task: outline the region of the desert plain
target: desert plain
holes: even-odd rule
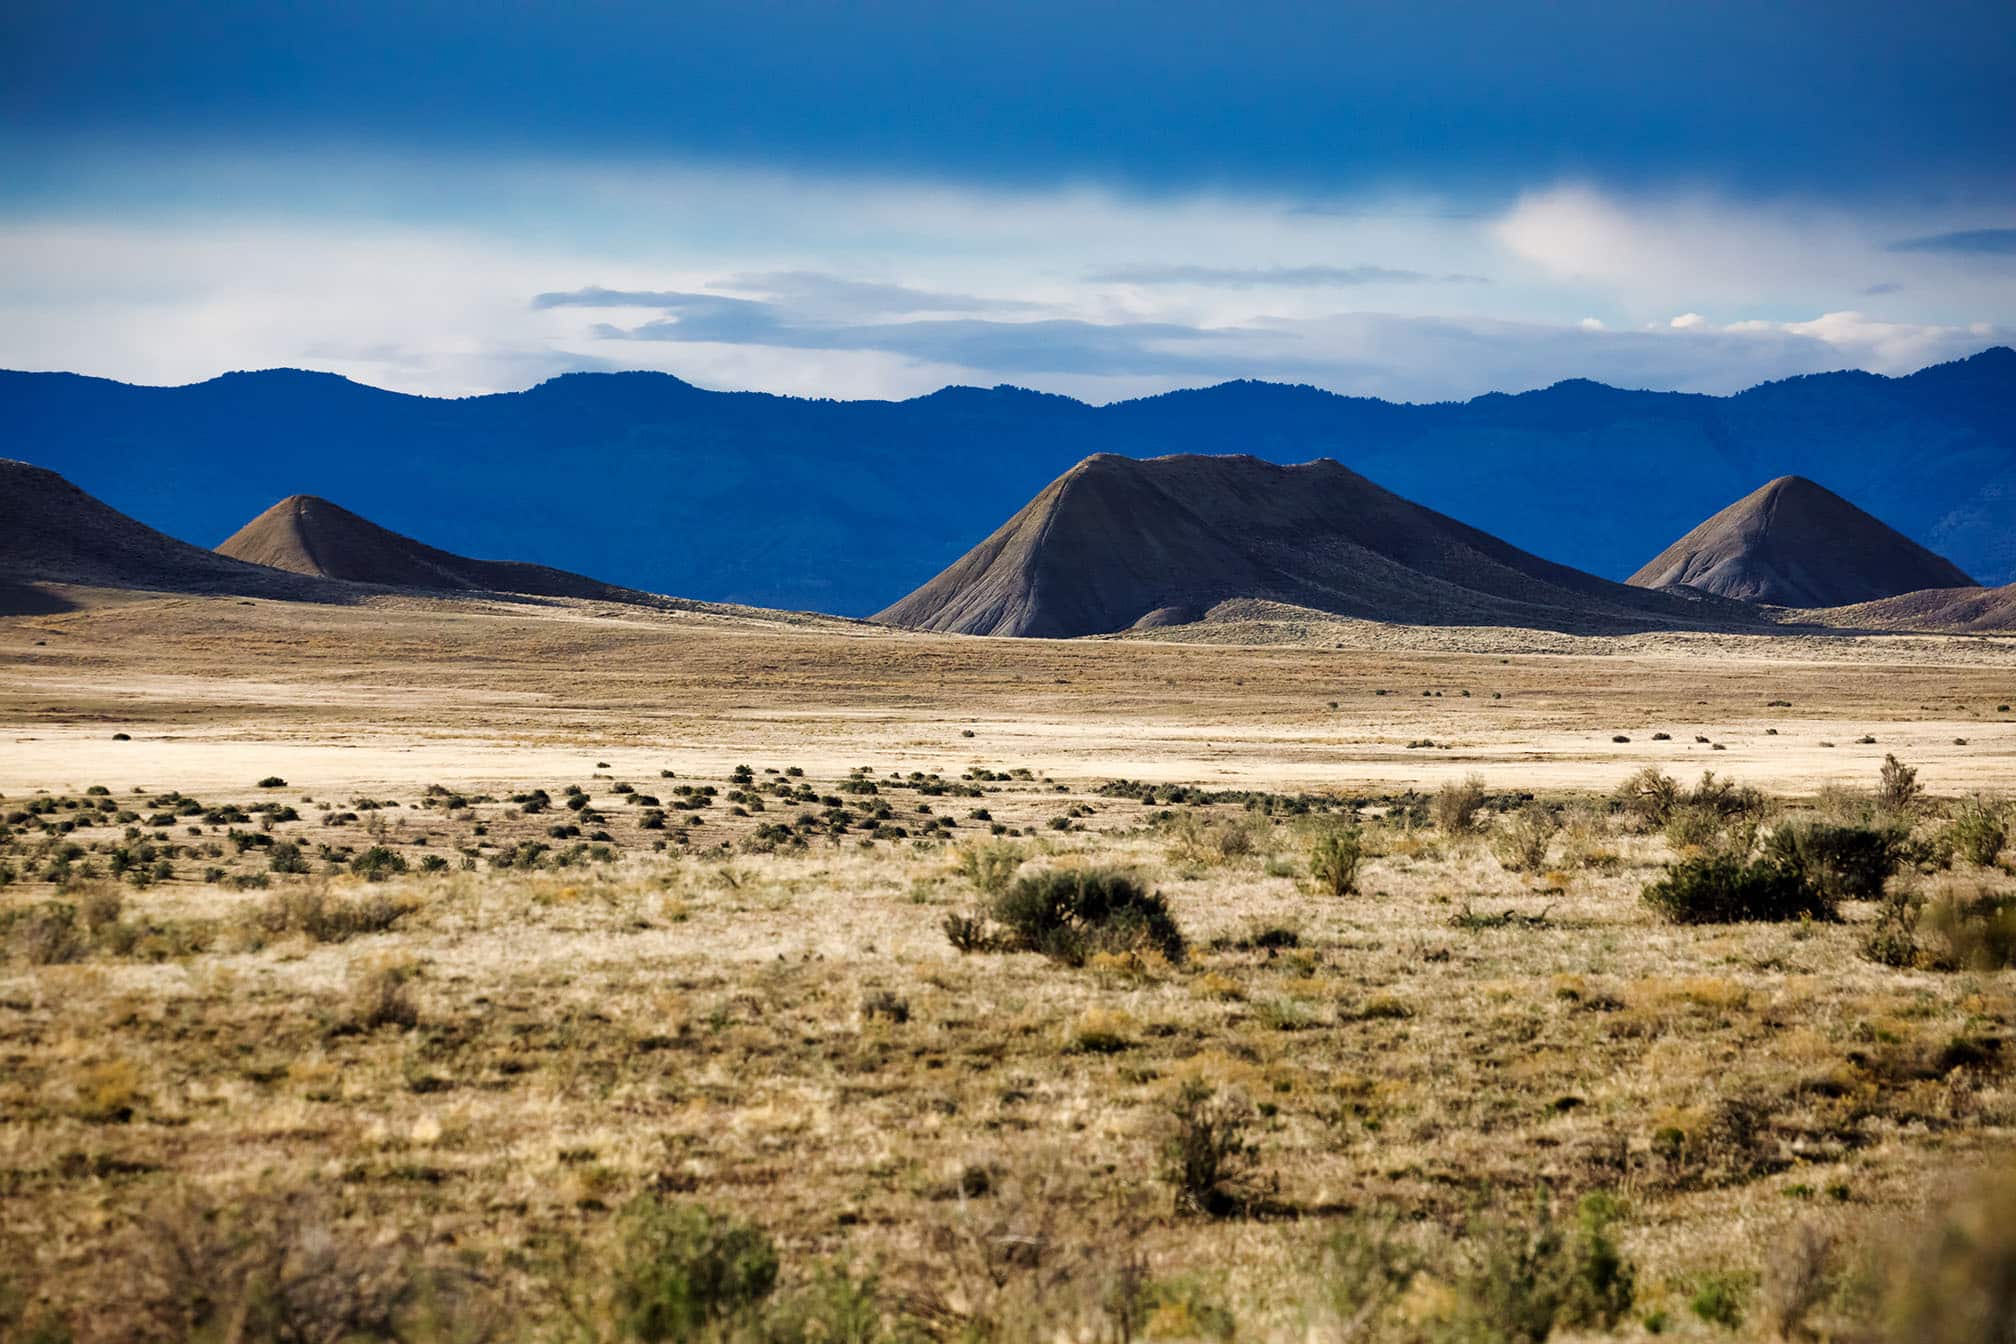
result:
[[[1054,641],[945,636],[731,609],[382,597],[354,606],[77,591],[74,611],[0,619],[0,798],[9,882],[0,888],[0,1322],[87,1339],[243,1337],[245,1320],[285,1319],[294,1338],[846,1338],[1101,1339],[1938,1338],[1972,1283],[1927,1315],[1928,1257],[1972,1226],[2016,1135],[2016,975],[1938,948],[1935,918],[1909,956],[1872,955],[1886,903],[1847,899],[1832,920],[1675,924],[1641,897],[1678,860],[1749,844],[1787,818],[1899,827],[1912,838],[1891,886],[1930,911],[1996,899],[2010,882],[1994,850],[1972,862],[1939,838],[2016,787],[2016,640],[1965,636],[1687,633],[1584,637],[1501,629],[1253,622],[1240,645],[1150,636]],[[1049,958],[987,934],[989,904],[1031,874],[1120,871],[1164,898],[1182,941]],[[750,1228],[775,1259],[775,1287],[668,1325],[639,1316],[636,1247],[724,1237]],[[1754,791],[1692,833],[1647,816],[1619,789],[1649,766],[1699,803],[1703,771]],[[1347,830],[1360,857],[1348,891],[1324,879],[1323,840]],[[1509,838],[1535,802],[1547,816],[1536,859]],[[1886,757],[1916,770],[1915,792],[1878,796]]]

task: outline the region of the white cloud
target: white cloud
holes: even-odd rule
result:
[[[1489,233],[1505,251],[1507,280],[1524,277],[1618,306],[1635,322],[1702,307],[1761,315],[1828,310],[1848,298],[1881,298],[1894,315],[1963,320],[2016,314],[2016,267],[1958,267],[1949,255],[1899,253],[1892,245],[1897,238],[1936,231],[1949,218],[1943,208],[1885,205],[1856,214],[1837,206],[1794,201],[1744,201],[1701,190],[1629,197],[1571,183],[1528,192],[1490,226]]]
[[[1877,321],[1855,311],[1828,312],[1808,321],[1779,322],[1747,321],[1731,324],[1723,329],[1731,333],[1756,335],[1782,333],[1819,340],[1840,353],[1844,361],[1853,366],[1888,374],[1902,373],[1978,350],[1996,334],[1989,323],[1958,327]]]
[[[1571,187],[1525,197],[1500,219],[1461,218],[1398,199],[1331,214],[1259,197],[1138,198],[1091,189],[1027,192],[687,170],[623,174],[541,169],[532,198],[566,203],[567,220],[484,213],[511,182],[458,178],[483,222],[335,220],[232,212],[205,218],[0,218],[0,367],[63,368],[145,382],[191,382],[227,369],[295,364],[402,390],[448,395],[517,388],[571,367],[652,367],[710,386],[845,397],[910,396],[952,382],[1016,382],[1098,401],[1237,376],[1298,380],[1359,394],[1421,400],[1527,388],[1579,375],[1635,386],[1724,392],[1787,374],[1854,366],[1892,373],[1976,350],[2010,328],[2016,297],[1990,275],[1955,295],[1910,267],[1952,267],[1952,259],[1883,252],[1881,276],[1900,275],[1899,290],[1872,297],[1859,259],[1904,226],[1730,205],[1705,196],[1647,204]],[[665,319],[667,294],[765,317],[769,324],[655,327],[655,339],[614,339]],[[596,288],[625,295],[623,307],[534,306],[533,296]],[[1489,275],[1492,284],[1400,282],[1398,276]]]

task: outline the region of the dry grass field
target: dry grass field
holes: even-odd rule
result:
[[[2001,641],[1921,638],[1568,640],[1495,632],[1332,631],[1334,648],[922,637],[820,619],[410,601],[355,608],[98,596],[78,611],[0,623],[0,1333],[17,1339],[1135,1339],[2006,1338],[2016,1129],[2016,1001],[2000,794],[2016,786],[2016,650]],[[1815,825],[1882,838],[1896,871],[1800,918],[1684,924],[1642,897],[1677,861],[1740,863]],[[1099,889],[1125,909],[1051,936],[1020,922],[1046,893]],[[1917,768],[1918,791],[1878,792],[1886,754]],[[1646,766],[1677,780],[1677,798],[1618,790]],[[1704,769],[1752,789],[1698,787]]]

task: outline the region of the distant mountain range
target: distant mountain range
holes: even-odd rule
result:
[[[1773,382],[1730,397],[1623,391],[1584,381],[1443,405],[1403,405],[1249,381],[1098,407],[1025,390],[953,388],[905,402],[838,402],[703,391],[664,374],[569,374],[523,392],[448,401],[383,392],[328,375],[286,371],[234,374],[178,389],[137,387],[68,374],[0,373],[0,428],[6,452],[58,471],[108,503],[188,541],[212,546],[277,498],[299,492],[359,502],[382,525],[461,555],[504,555],[686,597],[861,615],[883,609],[957,560],[1057,476],[1090,455],[1245,454],[1280,463],[1330,457],[1391,491],[1547,559],[1617,580],[1638,571],[1655,549],[1767,480],[1792,473],[1820,480],[1986,583],[2016,579],[2016,352],[2003,348],[1899,378],[1844,372]]]

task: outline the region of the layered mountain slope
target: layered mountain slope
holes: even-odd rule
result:
[[[1740,600],[1791,607],[1824,608],[1860,603],[1920,590],[1974,587],[1974,580],[1956,566],[1828,490],[1803,477],[1783,475],[1698,524],[1626,581],[1645,588],[1688,587]]]
[[[55,584],[161,592],[226,594],[317,601],[346,601],[355,596],[341,585],[245,563],[172,538],[104,504],[52,471],[17,461],[0,458],[0,609],[12,614],[62,608],[67,602],[30,585]]]
[[[606,601],[651,601],[651,596],[557,569],[524,562],[475,560],[446,552],[391,531],[329,501],[310,495],[294,495],[267,508],[216,549],[223,556],[305,575],[392,587],[439,591],[485,591]]]
[[[1402,498],[1330,460],[1283,467],[1248,456],[1179,455],[1141,460],[1099,453],[1073,467],[951,567],[874,618],[885,623],[946,632],[1069,638],[1197,620],[1222,601],[1258,598],[1345,616],[1412,624],[1499,624],[1558,629],[1634,629],[1700,624],[1723,613],[1675,597],[1626,587],[1549,562]]]

